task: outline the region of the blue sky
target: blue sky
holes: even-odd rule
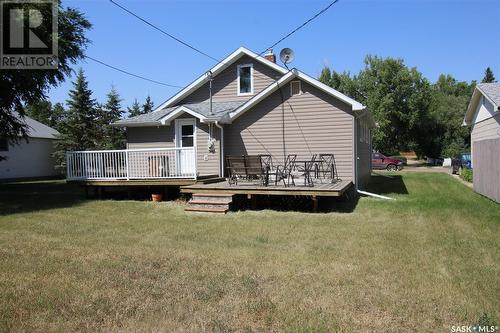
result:
[[[327,12],[275,48],[275,53],[285,46],[294,49],[296,56],[293,66],[317,78],[325,64],[337,70],[356,73],[363,68],[363,59],[368,54],[403,58],[407,65],[418,68],[430,81],[435,81],[440,73],[449,73],[459,80],[481,80],[485,67],[490,66],[500,81],[500,43],[498,21],[500,1],[481,1],[383,0],[373,1],[341,0]],[[188,42],[216,58],[223,58],[241,45],[260,52],[327,5],[330,1],[229,1],[143,1],[115,0],[119,3],[179,38]],[[62,5],[79,8],[94,25],[88,36],[92,43],[85,52],[90,56],[137,74],[170,84],[184,86],[214,65],[214,61],[193,51],[146,25],[105,0],[65,0]],[[149,93],[157,106],[179,89],[161,86],[130,77],[87,60],[79,63],[74,68],[82,67],[85,71],[95,98],[104,103],[106,93],[113,84],[122,96],[124,107],[130,105],[136,97],[141,104]],[[72,76],[63,84],[51,90],[49,96],[52,102],[64,102],[71,87]]]

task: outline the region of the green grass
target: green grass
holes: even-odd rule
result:
[[[381,175],[374,177],[370,190],[396,198],[392,201],[361,197],[352,212],[320,214],[268,211],[245,211],[225,215],[185,214],[181,202],[98,201],[85,200],[81,190],[58,182],[0,184],[0,331],[316,331],[320,332],[335,331],[450,331],[450,325],[467,325],[479,320],[500,323],[500,296],[499,205],[478,195],[446,174],[409,173],[401,175]]]

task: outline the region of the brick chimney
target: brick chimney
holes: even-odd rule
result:
[[[275,54],[274,54],[272,49],[268,49],[264,56],[266,59],[274,63],[276,63],[276,58]]]

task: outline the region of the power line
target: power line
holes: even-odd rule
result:
[[[183,88],[183,87],[175,85],[173,85],[150,79],[140,75],[134,74],[125,70],[116,67],[103,62],[99,60],[92,57],[86,55],[85,58],[86,58],[102,65],[128,75],[147,81],[158,84],[170,87],[177,88]]]
[[[340,0],[334,0],[334,1],[317,13],[312,17],[299,26],[289,33],[280,39],[272,45],[258,55],[261,55],[267,51],[268,50],[273,48],[280,43],[301,29],[315,19],[325,12],[331,7],[339,1]]]
[[[220,62],[220,60],[211,56],[195,47],[187,43],[167,32],[155,25],[143,18],[121,5],[112,0],[109,0],[110,2],[124,11],[135,17],[143,22],[148,25],[164,34],[178,42],[195,51],[217,62]]]

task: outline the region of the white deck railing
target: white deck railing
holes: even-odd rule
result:
[[[166,148],[115,150],[89,151],[71,151],[66,153],[67,180],[114,180],[147,179],[188,178],[196,179],[197,170],[196,165],[196,151],[195,147],[189,147],[185,148]]]

